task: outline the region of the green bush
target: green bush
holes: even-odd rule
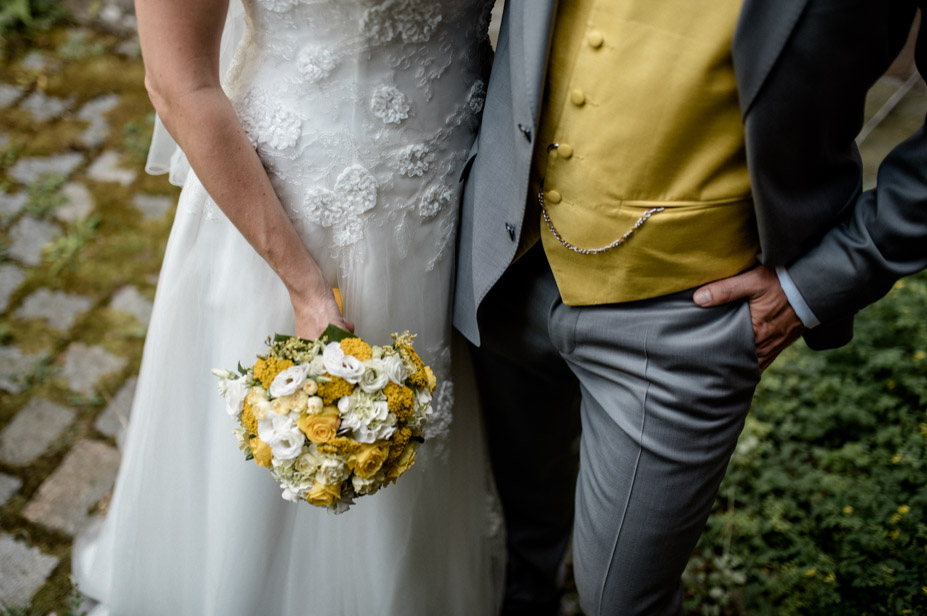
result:
[[[15,30],[47,30],[53,25],[66,16],[66,11],[59,0],[4,0],[0,9],[0,35]]]
[[[888,297],[858,315],[854,342],[841,349],[819,354],[799,345],[787,350],[764,376],[705,534],[686,573],[688,610],[698,614],[803,614],[830,615],[927,614],[927,345],[927,273],[898,283]]]

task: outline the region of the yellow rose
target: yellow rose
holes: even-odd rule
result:
[[[414,465],[414,459],[416,454],[414,445],[410,442],[405,448],[399,458],[386,472],[386,481],[394,483],[401,475]]]
[[[257,437],[253,437],[250,442],[253,458],[256,464],[268,468],[272,468],[272,451],[270,446]]]
[[[328,485],[316,481],[307,496],[306,501],[310,504],[322,507],[330,507],[340,500],[341,490],[341,485]]]
[[[337,408],[333,406],[323,407],[321,414],[312,414],[304,413],[297,420],[297,425],[310,442],[317,444],[329,442],[336,436],[341,423],[340,414]]]
[[[436,377],[431,367],[425,366],[425,372],[427,379],[427,384],[429,391],[433,393],[436,389],[437,381]]]
[[[386,460],[389,453],[389,441],[382,441],[371,444],[362,444],[357,451],[349,457],[348,463],[356,475],[364,479],[368,479],[377,473],[381,468]]]
[[[309,396],[303,391],[297,391],[290,395],[279,397],[272,402],[274,412],[280,415],[286,415],[292,412],[304,412],[307,408]]]

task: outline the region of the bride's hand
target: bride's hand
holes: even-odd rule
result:
[[[328,287],[325,291],[307,299],[292,298],[294,310],[296,335],[301,338],[312,340],[318,338],[330,323],[353,333],[354,323],[344,318],[339,309],[332,290]]]

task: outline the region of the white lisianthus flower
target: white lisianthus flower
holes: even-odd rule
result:
[[[271,396],[277,398],[294,394],[303,384],[306,379],[309,368],[308,364],[301,364],[292,366],[281,372],[276,376],[271,385],[269,390]]]
[[[291,460],[300,455],[305,439],[303,434],[293,419],[287,415],[279,415],[275,413],[271,413],[258,421],[258,437],[270,446],[274,457],[280,460]]]
[[[323,375],[326,371],[324,359],[321,355],[316,355],[309,363],[308,375],[312,377],[317,377]]]
[[[360,361],[354,356],[346,355],[338,342],[327,344],[322,356],[326,370],[330,375],[342,378],[346,381],[356,385],[364,373],[364,368]]]
[[[221,378],[218,382],[218,388],[220,395],[224,397],[226,402],[226,410],[228,415],[236,418],[240,417],[243,407],[244,401],[249,389],[245,378],[230,378],[230,376],[221,376],[217,374]],[[226,371],[222,371],[226,375],[233,375]],[[214,371],[215,374],[220,371]]]
[[[368,393],[375,393],[383,389],[389,383],[389,377],[386,371],[386,365],[383,360],[375,359],[371,359],[363,362],[365,371],[358,384],[362,390]]]
[[[316,474],[316,479],[321,483],[328,485],[337,485],[344,481],[351,472],[348,466],[344,461],[337,457],[331,456],[323,456],[322,461]]]
[[[382,360],[385,366],[384,370],[389,380],[398,385],[403,385],[408,377],[408,372],[401,358],[397,353],[386,357]]]

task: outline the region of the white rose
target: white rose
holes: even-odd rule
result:
[[[258,435],[261,440],[271,447],[273,456],[279,460],[291,460],[300,455],[305,441],[305,437],[293,419],[288,416],[271,413],[258,421]]]
[[[383,389],[389,383],[389,377],[386,371],[386,365],[384,361],[377,359],[371,359],[363,362],[365,371],[359,382],[360,389],[368,393],[374,393]]]
[[[408,373],[405,366],[402,361],[401,357],[397,354],[386,356],[383,360],[385,366],[384,370],[389,380],[398,385],[403,385],[408,377]]]
[[[322,356],[326,370],[330,375],[342,378],[352,384],[356,384],[364,374],[364,368],[360,361],[356,357],[345,354],[339,342],[327,344]]]
[[[309,367],[305,364],[295,365],[279,373],[273,381],[269,389],[270,395],[276,398],[291,395],[297,391],[302,385],[306,378]]]

